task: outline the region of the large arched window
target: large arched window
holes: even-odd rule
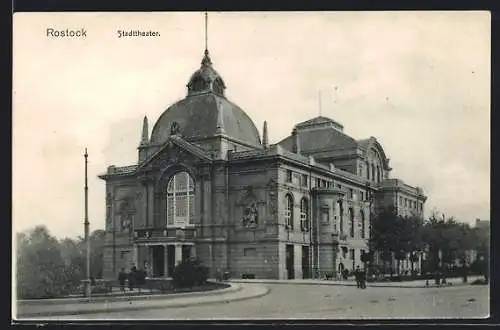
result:
[[[350,236],[353,237],[354,237],[354,212],[352,208],[349,208],[348,212],[349,212],[350,230]]]
[[[360,222],[361,231],[361,235],[360,235],[363,240],[365,237],[365,216],[364,211],[361,210],[360,213],[360,218],[361,224]]]
[[[288,228],[293,228],[293,197],[289,194],[288,193],[285,197],[285,223]]]
[[[371,176],[371,180],[374,181],[376,180],[375,167],[375,165],[373,164],[371,164],[371,169],[372,171]]]
[[[182,227],[190,224],[195,214],[194,187],[194,183],[190,175],[186,172],[179,172],[170,178],[167,187],[166,196],[167,194],[166,207],[166,211],[167,225],[169,226]]]
[[[307,198],[302,198],[300,205],[300,211],[301,229],[304,231],[308,231],[309,229],[309,207]]]

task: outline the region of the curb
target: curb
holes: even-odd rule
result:
[[[238,283],[261,284],[266,284],[289,285],[312,285],[335,286],[349,286],[356,287],[356,284],[352,283],[342,283],[320,282],[315,283],[307,282],[280,282],[264,281],[258,282],[252,281],[238,280],[231,283]],[[439,285],[431,284],[427,286],[425,285],[414,286],[406,285],[383,285],[385,284],[377,285],[371,285],[367,283],[365,287],[378,288],[417,288],[421,289],[430,288],[443,288],[462,286],[470,286],[470,283],[466,284],[461,283],[449,285]]]
[[[149,300],[172,299],[187,297],[218,295],[240,291],[242,288],[236,283],[227,283],[231,287],[206,291],[189,292],[162,294],[163,293],[140,295],[122,295],[103,297],[102,296],[89,299],[85,298],[69,298],[55,299],[33,300],[18,300],[16,304],[19,306],[54,305],[81,304],[85,304],[98,302],[109,303],[120,301],[144,300],[148,301]]]
[[[262,292],[255,294],[239,297],[226,299],[222,299],[218,301],[197,301],[189,303],[182,303],[165,305],[143,306],[139,306],[108,308],[104,310],[88,310],[78,311],[76,314],[80,315],[93,314],[104,312],[109,313],[125,311],[135,311],[147,309],[150,310],[156,309],[179,308],[191,306],[196,306],[210,304],[221,304],[238,301],[248,300],[250,299],[262,297],[269,294],[270,290],[266,287],[262,286],[263,290]],[[57,311],[53,312],[41,312],[18,314],[16,318],[25,318],[62,316],[72,315],[70,311]]]

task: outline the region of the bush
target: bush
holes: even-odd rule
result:
[[[174,286],[178,288],[185,287],[191,287],[203,285],[207,282],[208,274],[208,268],[202,265],[201,261],[197,259],[191,259],[183,262],[177,265],[174,270],[172,275],[173,281]]]

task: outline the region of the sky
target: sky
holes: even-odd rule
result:
[[[466,223],[490,217],[490,14],[486,12],[209,12],[208,45],[214,66],[227,84],[226,96],[241,107],[251,117],[261,133],[264,120],[268,122],[270,143],[276,143],[288,135],[295,124],[320,115],[327,116],[343,124],[345,133],[357,139],[376,137],[391,160],[391,176],[411,185],[422,187],[427,195],[426,213],[436,210]],[[84,203],[84,148],[88,149],[89,220],[92,230],[104,228],[105,212],[105,182],[96,177],[110,165],[122,166],[136,163],[143,116],[148,116],[150,129],[168,106],[185,97],[189,76],[200,67],[205,42],[203,13],[15,13],[13,21],[13,232],[23,231],[41,224],[46,225],[52,234],[62,238],[83,235]],[[86,29],[87,38],[54,38],[46,35],[48,29]],[[158,31],[160,36],[118,38],[118,29],[129,30]]]

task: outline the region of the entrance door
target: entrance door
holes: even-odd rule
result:
[[[288,279],[294,279],[294,246],[292,245],[286,245],[286,266],[288,277]]]
[[[309,246],[302,246],[302,270],[303,278],[306,279],[310,278],[310,258],[309,251],[310,253]]]
[[[182,248],[182,261],[188,261],[191,255],[191,246],[189,245],[183,245]]]
[[[153,258],[153,276],[158,277],[163,277],[164,275],[164,254],[165,256],[164,246],[153,246],[153,252],[152,250]]]
[[[174,268],[175,268],[175,246],[173,245],[167,245],[167,276],[170,277],[172,276]]]

